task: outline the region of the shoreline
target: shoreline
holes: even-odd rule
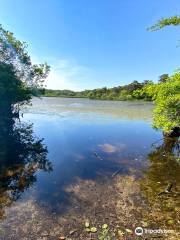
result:
[[[138,99],[140,100],[136,99],[108,99],[92,98],[77,96],[78,97],[74,96],[75,97],[71,96],[72,97],[66,96],[53,96],[41,95],[40,98],[44,97],[51,98],[62,98],[77,99],[86,99],[90,100],[105,101],[111,101],[126,102],[142,102],[153,103],[153,101],[142,99]]]

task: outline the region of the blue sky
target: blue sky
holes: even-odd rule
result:
[[[25,41],[29,44],[28,50],[34,62],[42,62],[47,61],[51,66],[51,72],[46,82],[47,88],[58,89],[71,89],[76,90],[96,88],[106,86],[108,87],[122,85],[130,82],[134,80],[142,81],[146,79],[157,80],[158,76],[164,73],[172,73],[176,68],[180,66],[180,47],[176,48],[180,39],[180,28],[176,27],[169,27],[160,31],[151,33],[145,29],[155,23],[158,19],[180,13],[180,0],[71,0],[0,0],[0,23],[7,29],[13,32],[18,39]]]

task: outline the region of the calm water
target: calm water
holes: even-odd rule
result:
[[[57,211],[56,205],[60,200],[64,201],[65,205],[68,204],[68,195],[62,190],[68,185],[75,182],[77,178],[88,179],[95,179],[102,174],[111,175],[122,166],[122,174],[128,174],[130,167],[139,168],[146,167],[147,163],[146,157],[150,150],[152,142],[161,138],[161,134],[154,131],[151,127],[151,118],[152,104],[146,103],[119,102],[105,101],[98,101],[81,99],[45,98],[42,100],[34,99],[32,108],[27,109],[23,119],[34,123],[34,130],[37,135],[44,138],[44,142],[48,148],[48,156],[53,166],[53,171],[50,175],[42,173],[38,177],[38,181],[33,185],[36,190],[36,199],[46,201]],[[64,205],[61,210],[65,210]]]
[[[40,221],[49,215],[53,218],[53,226],[62,221],[61,226],[66,223],[58,217],[64,216],[78,208],[78,212],[89,216],[91,209],[90,203],[84,202],[78,205],[85,197],[80,195],[86,191],[93,196],[93,191],[90,184],[97,184],[96,194],[99,195],[101,190],[107,183],[114,184],[109,182],[118,177],[125,177],[129,179],[136,178],[145,197],[149,196],[150,201],[153,196],[154,191],[157,193],[165,188],[173,177],[173,183],[179,181],[178,175],[179,167],[177,162],[171,162],[170,166],[174,166],[176,170],[169,168],[169,162],[169,157],[165,156],[166,167],[162,167],[162,159],[164,151],[167,151],[166,146],[162,141],[162,134],[156,131],[151,128],[151,121],[153,105],[147,102],[129,102],[99,101],[83,99],[45,98],[41,99],[33,99],[32,106],[24,109],[24,114],[22,122],[25,125],[19,127],[22,133],[17,142],[17,134],[14,135],[16,139],[15,144],[8,147],[10,154],[7,158],[9,163],[4,166],[1,171],[1,180],[3,183],[1,187],[1,196],[0,200],[1,206],[2,230],[1,228],[2,239],[18,239],[17,235],[21,235],[21,239],[32,239],[27,237],[28,231],[38,231],[26,228],[23,232],[18,227],[25,224],[21,221],[29,221],[36,215],[35,219],[39,219],[39,214],[44,214]],[[43,230],[39,230],[39,239],[46,239],[47,236],[41,235]],[[153,166],[155,157],[159,162],[159,166]],[[168,156],[173,154],[173,145],[169,149]],[[8,231],[9,226],[14,224],[14,231]],[[75,190],[79,191],[78,195],[79,201],[75,195]],[[51,237],[56,236],[61,233],[57,231]],[[163,177],[168,168],[168,177]],[[127,187],[134,187],[134,182]],[[22,146],[18,149],[19,143],[20,141]],[[85,191],[84,186],[89,181]],[[72,239],[82,239],[78,236]],[[146,175],[146,181],[142,180]],[[38,209],[35,210],[34,204]],[[77,218],[76,213],[72,212]],[[70,220],[67,216],[66,221]],[[52,225],[49,221],[47,224]],[[29,125],[33,122],[33,126]]]

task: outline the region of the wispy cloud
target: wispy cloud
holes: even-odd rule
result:
[[[45,57],[40,59],[39,57],[35,56],[32,57],[32,62],[35,63],[39,63],[46,62],[50,65],[51,69],[50,73],[46,80],[44,84],[46,88],[51,89],[61,89],[61,90],[65,89],[74,90],[76,91],[85,89],[87,85],[87,80],[92,73],[91,69],[80,64],[74,59],[57,58],[51,57]]]
[[[83,84],[81,84],[86,78],[90,71],[90,69],[77,63],[74,59],[56,59],[48,58],[48,63],[51,67],[51,71],[49,75],[45,81],[46,88],[53,89],[64,89],[79,90],[83,89]]]

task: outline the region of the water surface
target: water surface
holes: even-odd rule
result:
[[[88,239],[88,234],[83,232],[83,225],[87,218],[97,226],[106,220],[116,232],[118,227],[127,227],[133,230],[136,225],[143,221],[149,224],[164,224],[176,216],[169,215],[169,209],[164,210],[168,213],[156,222],[155,216],[148,220],[145,212],[149,211],[150,202],[153,198],[153,194],[157,194],[165,188],[169,182],[174,181],[177,187],[179,183],[178,172],[180,167],[174,158],[173,145],[169,150],[168,155],[162,156],[167,146],[163,146],[162,134],[152,129],[151,125],[153,104],[146,102],[100,101],[84,99],[48,98],[35,98],[32,102],[32,106],[25,109],[22,121],[25,125],[23,130],[26,137],[18,140],[24,143],[28,140],[28,145],[22,145],[24,155],[17,153],[27,160],[20,164],[15,161],[16,156],[10,158],[10,164],[5,166],[6,177],[1,178],[4,182],[1,200],[2,210],[2,236],[6,239],[19,239],[20,234],[22,239],[32,239],[27,237],[30,231],[33,239],[55,239],[61,235],[68,235],[72,228],[76,230],[72,239]],[[171,198],[171,208],[178,210],[177,202],[178,196]],[[34,123],[30,133],[26,131],[30,123]],[[9,193],[14,197],[8,197],[9,205],[6,200]],[[11,154],[15,151],[14,146],[11,147]],[[10,225],[14,226],[13,230],[9,231]],[[162,166],[164,160],[167,167]],[[29,221],[29,225],[23,223]],[[131,209],[127,212],[126,208]],[[38,228],[35,221],[39,224]],[[115,218],[111,217],[113,213]],[[167,171],[168,176],[164,173]]]

